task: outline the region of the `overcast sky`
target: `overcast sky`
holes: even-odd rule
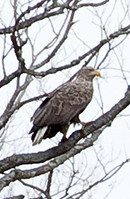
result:
[[[75,20],[75,24],[72,29],[70,36],[64,47],[53,59],[46,67],[45,70],[52,67],[60,66],[81,55],[89,48],[90,49],[99,43],[102,39],[106,37],[105,33],[101,31],[101,24],[104,26],[108,35],[130,23],[129,15],[130,15],[129,1],[123,1],[119,0],[118,2],[114,1],[110,1],[106,6],[94,9],[86,8],[77,14]],[[101,65],[100,70],[102,78],[94,80],[94,94],[92,102],[80,117],[84,121],[90,121],[95,119],[103,113],[107,111],[124,96],[125,92],[130,81],[130,37],[128,36],[124,42],[111,53],[109,55],[105,62]],[[97,159],[96,154],[98,154],[104,166],[105,164],[107,172],[117,165],[124,161],[130,157],[130,119],[129,115],[130,111],[130,107],[127,107],[114,121],[111,126],[104,130],[102,134],[91,149],[85,150],[82,154],[82,156],[77,155],[80,162],[85,155],[88,166],[87,171],[91,172],[97,163]],[[31,124],[30,119],[34,111],[42,101],[38,101],[28,105],[17,112],[15,120],[12,118],[11,126],[7,133],[4,144],[0,152],[1,159],[15,153],[22,153],[42,151],[58,144],[61,138],[61,134],[58,134],[55,139],[41,141],[43,142],[37,146],[32,146],[30,136],[28,132],[32,124]],[[129,189],[130,183],[130,164],[128,163],[111,179],[99,185],[91,191],[92,197],[94,199],[103,199],[111,189],[111,192],[106,199],[123,199],[130,199],[130,193]],[[28,90],[24,98],[33,97],[38,94],[51,91],[66,81],[81,67],[83,63],[74,68],[63,72],[48,76],[45,79],[35,78]],[[35,44],[35,50],[36,52],[42,48],[42,44],[45,45],[52,36],[50,30],[50,26],[42,21],[38,24],[30,28],[29,34],[33,41],[37,34],[37,38]],[[3,28],[3,23],[7,26],[12,25],[13,17],[13,13],[10,5],[10,1],[6,0],[1,0],[0,11],[1,9],[0,18],[0,28]],[[10,85],[3,88],[1,90],[2,97],[0,99],[0,112],[2,113],[12,94],[15,83],[13,81]],[[17,62],[13,58],[12,53],[11,53],[6,62],[6,68],[8,73],[14,72]],[[91,61],[90,65],[94,66],[99,64],[106,52],[107,46],[105,46],[99,56]],[[27,64],[29,67],[31,53],[30,46],[25,47],[24,56]],[[100,179],[102,176],[102,167],[94,173],[93,180]],[[54,20],[54,24],[56,29],[60,26],[62,19],[59,18]],[[19,194],[15,181],[15,186],[10,185],[14,193]],[[124,38],[120,38],[112,42],[116,45]],[[7,191],[7,187],[0,194],[2,198]],[[71,126],[69,130],[68,135],[75,129]],[[9,43],[8,48],[10,47],[10,38],[8,37],[7,39]],[[1,35],[0,41],[3,45],[3,39]],[[1,55],[4,49],[0,49],[0,53]],[[43,56],[44,56],[50,52],[46,52]],[[77,124],[76,128],[81,128]],[[42,56],[37,60],[38,63]],[[121,70],[123,67],[124,73]],[[103,110],[100,109],[102,105]],[[126,80],[123,75],[128,79]]]

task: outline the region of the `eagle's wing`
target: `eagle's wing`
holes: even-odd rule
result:
[[[67,124],[74,118],[83,111],[91,100],[92,96],[92,89],[88,88],[87,88],[86,84],[82,83],[78,84],[74,82],[69,82],[65,84],[54,93],[53,94],[52,96],[46,98],[40,106],[35,112],[32,118],[34,125],[41,127],[46,126],[57,124],[61,124],[62,125]]]

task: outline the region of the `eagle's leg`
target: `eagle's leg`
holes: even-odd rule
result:
[[[60,143],[64,142],[68,140],[66,137],[66,134],[64,134],[62,138]]]
[[[64,142],[69,139],[66,138],[66,135],[69,127],[69,125],[64,125],[63,127],[62,125],[62,130],[61,131],[63,135],[63,136],[60,143]]]

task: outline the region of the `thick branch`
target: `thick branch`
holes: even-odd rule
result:
[[[82,144],[78,144],[75,146],[70,150],[64,154],[61,155],[55,158],[48,163],[44,165],[37,168],[26,170],[23,171],[19,169],[15,169],[9,172],[10,173],[6,175],[0,179],[0,190],[1,190],[6,186],[7,186],[12,182],[17,180],[26,179],[27,179],[38,176],[42,174],[44,174],[48,172],[52,172],[53,168],[54,169],[65,162],[65,161],[71,157],[72,157],[80,152],[85,149],[93,145],[93,143],[99,136],[106,127],[107,126],[103,126],[102,128],[95,131],[93,133],[91,137],[92,138],[87,138]],[[49,196],[49,194],[46,189],[45,193]]]
[[[87,136],[105,125],[107,125],[114,120],[115,117],[130,104],[130,87],[129,85],[126,93],[124,97],[114,106],[107,112],[91,123],[85,127],[84,132],[80,133],[82,132],[79,130],[74,132],[67,141],[59,146],[54,147],[44,152],[35,153],[29,154],[13,155],[0,161],[0,171],[1,173],[5,171],[20,165],[26,164],[41,163],[56,157],[60,155],[64,154],[72,148],[73,148],[78,141],[82,138]]]
[[[95,135],[94,135],[90,138],[84,141],[84,143],[80,144],[78,144],[64,154],[61,155],[55,158],[46,164],[37,168],[30,169],[28,170],[24,170],[16,169],[12,170],[6,175],[0,179],[0,190],[1,190],[6,186],[7,186],[12,182],[17,181],[15,180],[27,179],[38,176],[42,174],[44,174],[48,172],[52,173],[53,169],[54,169],[65,162],[65,161],[71,157],[72,157],[80,152],[84,149],[89,147],[93,145],[93,143],[98,137],[104,128],[100,130],[95,131]],[[49,197],[49,189],[47,188],[45,192]],[[50,175],[50,180],[49,185],[51,182],[51,177]],[[50,185],[49,186],[50,188]]]
[[[14,155],[5,159],[1,161],[0,162],[0,171],[2,172],[20,165],[27,164],[44,162],[53,158],[55,158],[45,165],[32,169],[23,171],[19,169],[15,169],[11,171],[3,177],[1,178],[0,183],[0,190],[1,190],[6,186],[7,186],[12,182],[16,180],[26,179],[41,175],[50,171],[66,161],[68,159],[78,153],[85,148],[86,148],[92,145],[93,143],[98,137],[103,130],[113,121],[116,116],[130,104],[130,86],[128,86],[128,88],[124,98],[123,98],[114,106],[107,112],[96,120],[85,127],[84,131],[80,131],[80,130],[74,132],[67,141],[59,146],[55,147],[52,148],[44,152],[40,152],[36,154],[30,154]],[[91,139],[87,139],[84,143],[83,145],[75,145],[80,139],[86,137],[91,134],[93,134],[92,135]]]

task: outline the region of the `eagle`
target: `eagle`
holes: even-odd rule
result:
[[[51,138],[55,136],[60,131],[63,135],[62,141],[67,139],[66,134],[70,124],[74,123],[72,124],[80,123],[82,124],[79,118],[79,116],[84,110],[90,102],[92,98],[93,92],[93,80],[95,76],[100,76],[100,72],[91,67],[88,67],[84,66],[77,72],[75,76],[72,80],[65,83],[55,90],[49,95],[48,95],[38,108],[36,110],[33,115],[31,119],[33,123],[33,126],[28,134],[32,134],[31,138],[33,143],[33,145],[39,144],[42,140],[42,139]]]

